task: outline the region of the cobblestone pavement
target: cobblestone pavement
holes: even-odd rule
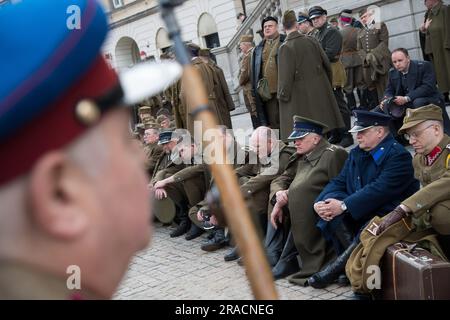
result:
[[[219,250],[215,252],[205,252],[200,249],[200,244],[207,239],[205,235],[187,242],[184,237],[170,238],[169,233],[173,228],[165,227],[156,222],[151,246],[146,250],[136,255],[115,297],[117,299],[145,299],[170,300],[197,299],[230,300],[234,299],[243,300],[253,299],[244,269],[235,262],[224,262],[223,257],[229,248]],[[333,285],[324,290],[320,290],[309,287],[303,287],[291,284],[286,280],[277,280],[276,285],[280,299],[301,300],[319,300],[330,299],[337,300],[348,299],[352,294],[349,286]]]

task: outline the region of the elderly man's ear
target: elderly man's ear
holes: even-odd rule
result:
[[[38,160],[31,172],[28,194],[29,212],[31,216],[32,222],[39,230],[49,236],[63,240],[70,241],[81,236],[87,230],[91,216],[96,203],[95,198],[95,194],[92,190],[87,177],[81,172],[80,168],[63,153],[58,151],[48,153]]]

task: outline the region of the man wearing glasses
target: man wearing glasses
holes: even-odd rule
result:
[[[450,231],[450,137],[443,130],[443,120],[441,108],[434,105],[429,105],[416,109],[407,109],[403,125],[398,132],[405,135],[405,137],[413,147],[416,153],[413,160],[415,175],[423,187],[414,194],[405,200],[401,204],[385,217],[376,234],[380,234],[389,226],[407,216],[411,214],[417,231],[432,228],[438,235],[438,241],[445,253],[449,257]]]

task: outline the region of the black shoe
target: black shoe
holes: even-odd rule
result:
[[[228,253],[224,255],[224,259],[226,262],[231,261],[233,261],[239,259],[239,255],[238,252],[237,247],[233,247]]]
[[[318,289],[322,289],[333,283],[338,279],[339,275],[343,273],[345,269],[345,265],[353,250],[357,245],[356,243],[353,243],[339,256],[332,262],[328,265],[321,271],[316,273],[308,279],[308,284],[314,288]]]
[[[347,274],[342,274],[338,276],[337,283],[340,285],[345,286],[350,284],[350,282],[347,276],[345,275]]]
[[[356,300],[369,301],[374,300],[372,296],[369,294],[367,294],[353,293],[353,296],[348,299],[351,300]]]
[[[341,141],[338,145],[339,145],[344,148],[346,148],[354,144],[353,136],[350,134],[348,133],[344,135]]]
[[[201,248],[202,250],[210,252],[215,251],[226,246],[228,242],[224,235],[224,230],[222,229],[218,229],[213,233],[215,234],[213,238],[202,245]]]
[[[183,220],[175,230],[170,233],[170,236],[171,238],[178,237],[186,233],[190,228],[190,221]]]
[[[207,239],[210,240],[214,238],[215,234],[215,232],[209,232],[207,236]]]
[[[280,259],[278,263],[276,265],[272,270],[273,276],[275,280],[281,279],[286,277],[299,271],[300,269],[296,257],[290,258],[292,259],[286,260]]]
[[[186,233],[185,238],[187,240],[191,240],[196,238],[202,235],[205,231],[193,223],[192,224],[188,232]]]

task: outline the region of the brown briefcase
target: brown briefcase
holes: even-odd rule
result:
[[[433,255],[425,249],[420,248],[404,243],[398,243],[388,247],[382,259],[382,277],[381,298],[387,300],[437,300],[450,299],[450,264],[440,258]]]

